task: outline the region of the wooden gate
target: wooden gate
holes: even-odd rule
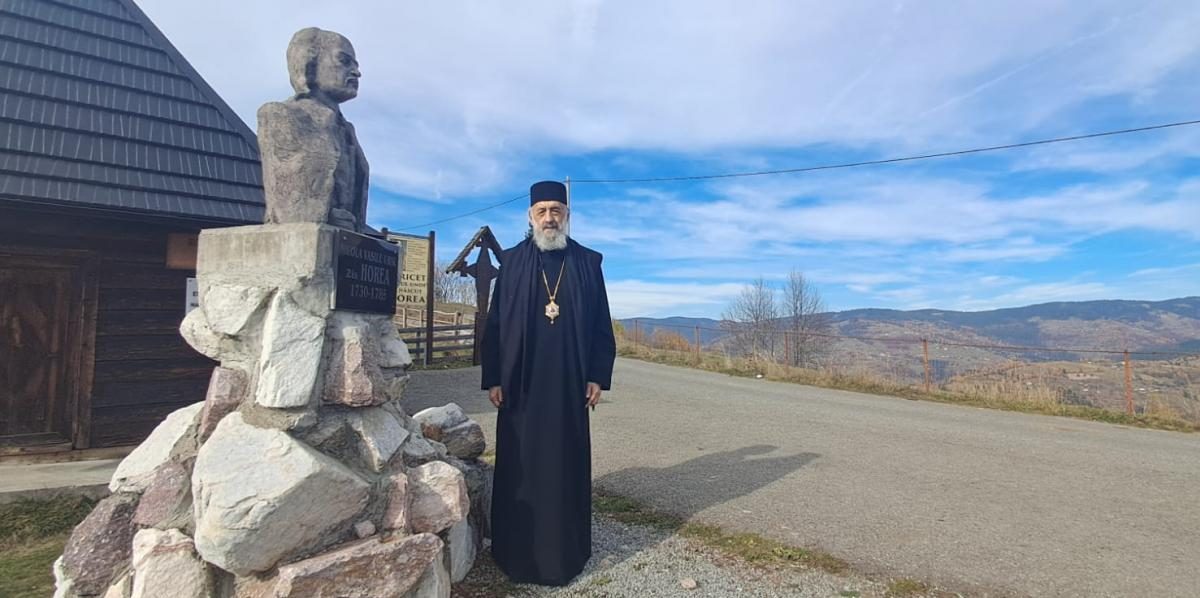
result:
[[[49,255],[18,255],[0,250],[0,455],[68,449],[73,445],[80,422],[77,416],[80,410],[77,398],[81,387],[81,357],[83,352],[85,297],[84,274],[80,260]]]

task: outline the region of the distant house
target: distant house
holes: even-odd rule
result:
[[[195,238],[201,228],[261,223],[264,210],[257,142],[252,132],[213,91],[131,0],[3,0],[0,4],[0,456],[121,446],[140,442],[167,412],[203,399],[213,363],[190,348],[177,332],[185,311],[188,278],[194,276]]]

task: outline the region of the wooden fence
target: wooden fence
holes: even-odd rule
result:
[[[415,363],[423,362],[426,350],[432,350],[432,361],[448,361],[471,360],[475,341],[474,322],[466,324],[446,325],[436,325],[432,327],[433,333],[432,343],[426,343],[427,330],[424,326],[398,329],[400,336],[408,345],[408,349]]]

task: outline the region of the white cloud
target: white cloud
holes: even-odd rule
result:
[[[345,33],[355,43],[364,70],[362,97],[346,106],[372,162],[376,181],[390,190],[429,199],[491,190],[510,184],[531,158],[559,151],[662,149],[691,153],[737,147],[798,147],[816,143],[871,144],[928,149],[1021,138],[1028,130],[1061,128],[1054,117],[1085,102],[1112,97],[1154,98],[1157,106],[1194,106],[1198,91],[1167,77],[1196,58],[1200,13],[1187,2],[1168,2],[1132,11],[1126,3],[1028,0],[1003,4],[942,2],[896,4],[890,12],[875,2],[800,3],[778,0],[748,4],[726,0],[631,3],[571,1],[393,3],[381,0],[348,4],[309,0],[179,2],[143,0],[143,8],[207,79],[251,125],[257,105],[289,95],[282,57],[291,33],[312,24]]]
[[[258,105],[289,96],[283,52],[293,31],[314,25],[344,33],[355,43],[364,72],[361,97],[344,106],[372,165],[372,223],[401,229],[508,199],[537,178],[565,175],[594,177],[758,170],[964,148],[1189,118],[1200,103],[1199,12],[1190,1],[1133,5],[1119,0],[1021,0],[1000,4],[936,0],[918,3],[679,0],[645,3],[600,0],[404,3],[375,0],[350,4],[311,0],[206,1],[140,0],[139,4],[252,128]],[[1094,280],[1062,275],[1014,275],[1003,266],[1050,263],[1076,255],[1083,242],[1112,232],[1149,231],[1185,241],[1200,238],[1200,180],[1186,181],[1174,170],[1197,156],[1200,127],[992,155],[984,173],[955,160],[691,185],[580,188],[590,200],[575,207],[573,234],[607,253],[606,270],[621,272],[610,288],[614,307],[626,315],[717,314],[747,279],[800,269],[841,298],[899,306],[985,307],[1113,293],[1137,294],[1140,287],[1195,293],[1194,271],[1137,273]],[[505,247],[517,242],[526,228],[520,203],[439,227],[439,246],[452,255],[482,221],[490,222]],[[565,162],[585,172],[558,173]]]

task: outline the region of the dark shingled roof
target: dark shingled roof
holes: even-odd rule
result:
[[[0,0],[0,201],[87,207],[228,223],[261,223],[265,209],[256,137],[131,0]]]

